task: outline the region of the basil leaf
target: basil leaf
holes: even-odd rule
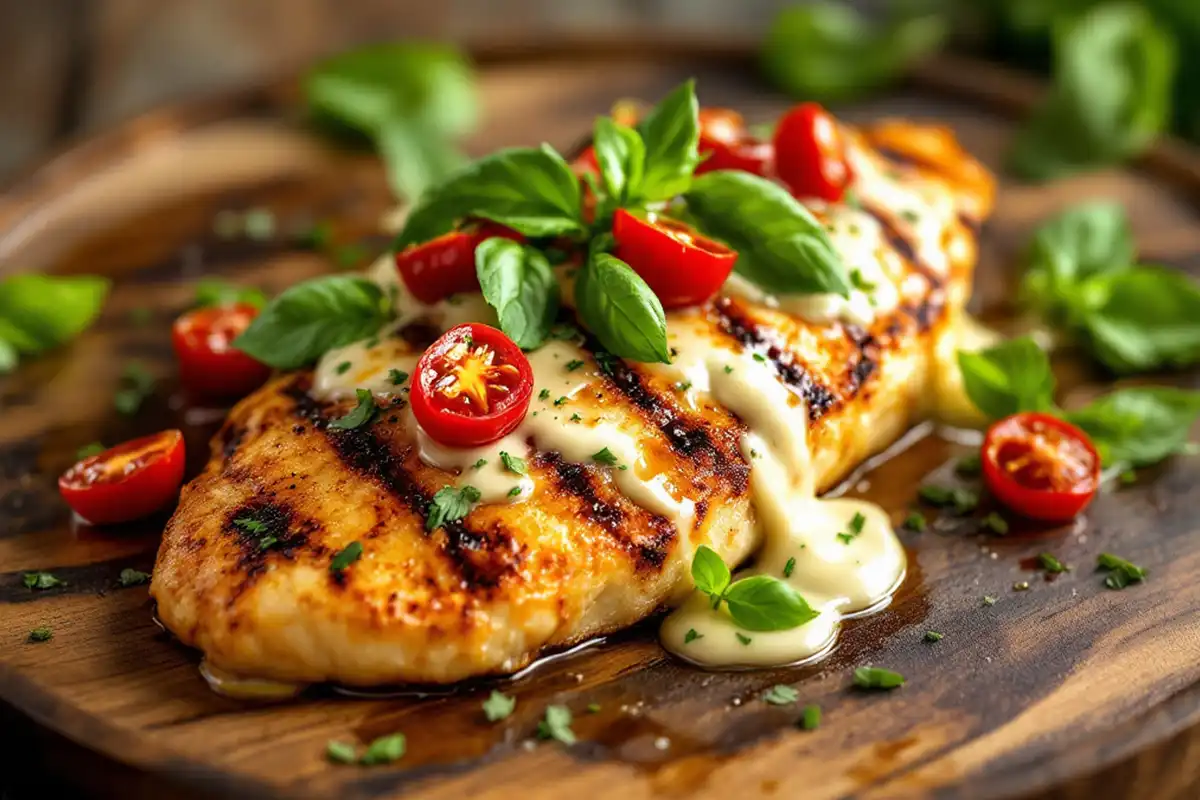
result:
[[[1055,29],[1055,82],[1053,91],[1014,140],[1008,164],[1019,176],[1035,180],[1046,180],[1133,156],[1144,150],[1163,129],[1170,115],[1172,82],[1175,74],[1176,56],[1172,37],[1155,23],[1149,10],[1130,3],[1104,4]]]
[[[368,425],[374,420],[378,413],[378,409],[371,391],[366,389],[356,389],[357,406],[344,416],[330,422],[328,427],[332,429],[351,430]]]
[[[0,346],[0,362],[15,366],[17,354],[38,354],[68,342],[89,326],[100,313],[110,285],[107,279],[90,276],[59,277],[33,273],[10,276],[0,282],[0,341],[6,346]]]
[[[915,61],[936,51],[946,39],[949,28],[947,15],[934,13],[921,13],[899,16],[885,26],[875,27],[858,11],[844,3],[812,3],[786,9],[771,24],[763,46],[761,64],[768,78],[785,91],[795,96],[826,101],[851,99],[892,83]]]
[[[501,330],[519,346],[527,350],[539,347],[546,338],[559,308],[559,287],[548,261],[540,251],[502,237],[492,237],[482,242],[476,249],[476,268],[484,299],[496,310]]]
[[[757,575],[734,582],[723,595],[731,617],[739,627],[753,631],[765,631],[788,630],[805,624],[819,615],[790,584],[768,575]]]
[[[644,143],[645,163],[641,189],[642,198],[650,201],[671,199],[687,190],[696,167],[700,163],[699,148],[700,127],[698,119],[699,107],[694,88],[694,80],[689,79],[670,93],[638,123],[638,130]]]
[[[376,146],[384,163],[390,186],[397,197],[415,199],[423,196],[425,192],[462,168],[467,162],[466,156],[451,144],[444,135],[439,135],[433,127],[421,121],[398,116],[385,121],[375,134]]]
[[[1139,387],[1119,390],[1100,398],[1082,409],[1067,413],[1066,418],[1088,433],[1102,453],[1106,464],[1125,464],[1135,467],[1151,465],[1186,449],[1190,429],[1200,415],[1200,393],[1168,387]]]
[[[770,181],[743,171],[715,171],[699,176],[685,196],[690,214],[704,233],[723,241],[739,253],[734,270],[769,292],[809,294],[831,292],[848,298],[851,288],[848,272],[823,227],[804,206],[783,188]]]
[[[202,280],[196,283],[193,307],[200,308],[214,306],[225,306],[242,303],[261,309],[267,301],[265,294],[259,289],[252,287],[246,287],[238,286],[223,280],[214,278]]]
[[[607,117],[598,117],[595,123],[593,141],[595,155],[605,187],[609,195],[622,205],[629,203],[640,195],[646,158],[645,144],[636,130],[618,123]]]
[[[1200,285],[1184,273],[1166,268],[1143,266],[1133,269],[1095,277],[1078,287],[1078,302],[1072,313],[1078,318],[1095,357],[1110,369],[1119,374],[1147,371],[1167,367],[1183,367],[1200,363]]]
[[[1125,269],[1135,262],[1134,238],[1124,208],[1118,203],[1101,201],[1081,204],[1071,208],[1043,225],[1036,231],[1027,254],[1028,270],[1024,280],[1023,293],[1027,301],[1041,310],[1055,322],[1061,322],[1073,287],[1078,281],[1103,273]]]
[[[1030,337],[1020,337],[977,352],[958,351],[958,363],[962,373],[964,389],[971,400],[989,419],[996,420],[1021,411],[1041,411],[1054,409],[1053,393],[1055,384],[1048,357]]]
[[[464,218],[485,218],[508,226],[528,236],[537,237],[582,232],[581,199],[578,179],[559,154],[547,145],[537,148],[516,148],[499,151],[466,166],[423,195],[406,220],[405,226],[393,244],[396,250],[432,239],[451,230]]]
[[[691,566],[691,574],[697,589],[709,595],[722,595],[729,585],[731,577],[729,568],[715,551],[706,545],[700,545],[695,552]]]
[[[380,287],[364,278],[348,276],[328,276],[307,281],[290,287],[270,302],[242,335],[235,340],[234,346],[259,361],[279,369],[295,369],[314,361],[327,351],[367,337],[376,332],[390,316]]]
[[[581,319],[596,336],[605,350],[616,356],[636,361],[669,363],[665,315],[660,301],[643,279],[626,264],[610,254],[596,252],[579,273],[575,287],[575,303]]]

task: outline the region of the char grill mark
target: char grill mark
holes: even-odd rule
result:
[[[398,453],[368,427],[347,430],[329,429],[320,406],[308,393],[302,380],[298,379],[285,391],[296,401],[295,412],[323,433],[334,451],[349,470],[369,479],[386,490],[425,527],[432,496],[423,489],[404,465],[406,452]],[[441,528],[445,535],[442,549],[461,577],[465,588],[490,589],[496,587],[504,576],[513,570],[513,552],[511,536],[498,527],[485,532],[475,532],[460,520],[445,523]]]
[[[320,530],[320,523],[311,520],[300,518],[289,505],[278,500],[273,492],[266,492],[260,497],[256,497],[228,512],[222,524],[222,533],[233,538],[238,547],[237,578],[229,597],[228,606],[232,607],[241,596],[255,584],[270,560],[279,558],[293,560],[299,552],[311,550],[315,555],[326,549],[322,546],[311,544],[312,536]]]
[[[628,533],[633,529],[624,510],[618,505],[606,502],[598,496],[588,466],[564,461],[558,453],[548,453],[541,457],[540,462],[554,473],[558,489],[578,499],[581,516],[604,530],[628,553],[632,556],[639,571],[659,571],[665,562],[671,545],[677,534],[673,525],[664,517],[646,512],[640,516],[648,522],[651,532],[648,536],[629,537]]]

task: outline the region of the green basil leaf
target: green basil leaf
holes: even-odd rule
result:
[[[805,624],[819,615],[790,584],[769,575],[756,575],[738,581],[729,586],[724,595],[731,618],[739,627],[753,631],[771,631],[792,629]]]
[[[533,349],[540,346],[546,338],[559,308],[559,287],[548,261],[540,251],[502,237],[492,237],[483,242],[476,248],[476,268],[484,299],[496,310],[501,330],[519,346],[525,349]]]
[[[1119,374],[1149,371],[1166,367],[1186,367],[1200,362],[1200,285],[1184,273],[1167,268],[1143,266],[1130,270],[1096,276],[1078,288],[1078,305],[1073,311],[1084,331],[1094,356],[1108,368]]]
[[[351,430],[370,424],[378,414],[378,409],[371,391],[366,389],[356,389],[357,404],[355,408],[343,416],[330,422],[328,427],[332,429]]]
[[[622,261],[607,253],[595,253],[578,275],[575,286],[575,304],[582,321],[595,335],[605,350],[618,357],[635,361],[669,363],[665,314],[658,298],[641,277]]]
[[[438,184],[467,164],[467,158],[456,148],[433,126],[423,121],[397,116],[385,121],[375,135],[376,146],[384,162],[390,186],[396,196],[411,199],[422,197],[429,188]]]
[[[859,12],[845,3],[812,3],[786,9],[772,22],[763,46],[761,64],[768,78],[785,91],[799,97],[829,101],[852,99],[892,83],[914,62],[931,54],[941,47],[949,31],[948,18],[943,14],[923,12],[899,16],[884,26],[874,26]]]
[[[685,196],[690,214],[704,233],[723,241],[739,253],[734,270],[770,293],[832,293],[849,297],[851,285],[847,269],[823,227],[804,206],[782,187],[763,178],[741,171],[715,171],[699,176]]]
[[[581,199],[578,179],[560,155],[546,144],[539,148],[517,148],[502,150],[468,165],[423,195],[408,217],[405,226],[393,244],[396,250],[432,239],[451,230],[462,220],[468,218],[485,218],[506,225],[532,238],[582,232]]]
[[[375,283],[359,277],[337,275],[318,278],[292,286],[271,301],[242,335],[234,342],[234,346],[256,359],[277,369],[294,369],[313,362],[327,351],[370,336],[386,322],[390,315],[383,293]]]
[[[15,347],[3,339],[0,339],[0,374],[5,374],[9,373],[15,369],[19,361],[19,355]]]
[[[1031,243],[1027,259],[1031,270],[1047,272],[1056,284],[1070,284],[1100,273],[1121,270],[1135,263],[1135,242],[1125,210],[1119,202],[1095,201],[1075,205],[1038,228]]]
[[[686,191],[691,182],[694,171],[700,160],[698,145],[700,134],[698,117],[699,107],[694,88],[694,80],[689,79],[670,93],[638,123],[638,130],[644,143],[645,161],[641,190],[642,198],[650,201],[670,199]]]
[[[1105,4],[1057,26],[1054,39],[1055,61],[1055,82],[1053,90],[1015,139],[1009,155],[1009,166],[1020,176],[1035,180],[1046,180],[1134,156],[1143,151],[1163,129],[1170,115],[1172,86],[1176,63],[1175,44],[1170,34],[1157,25],[1148,9],[1129,3]]]
[[[61,277],[32,273],[10,276],[0,282],[0,341],[6,342],[0,361],[15,366],[15,353],[37,354],[64,344],[74,338],[90,325],[100,313],[110,285],[107,279],[90,276]]]
[[[1126,464],[1135,468],[1150,465],[1186,449],[1190,430],[1200,414],[1200,393],[1168,387],[1138,387],[1115,391],[1076,411],[1069,412],[1065,417],[1088,433],[1102,453],[1106,464]]]
[[[964,389],[971,400],[989,419],[996,420],[1021,411],[1043,411],[1055,408],[1053,398],[1055,383],[1048,357],[1030,337],[1020,337],[977,352],[958,351],[958,363],[962,372]]]
[[[598,117],[595,124],[593,139],[593,147],[607,193],[620,204],[626,204],[640,196],[646,157],[645,146],[638,132],[632,128],[620,124],[607,117]]]
[[[238,286],[222,279],[212,278],[198,281],[195,286],[195,295],[192,306],[199,308],[214,306],[225,306],[242,303],[261,309],[267,301],[265,294],[258,288]]]
[[[691,574],[697,589],[709,595],[722,595],[729,585],[731,576],[729,568],[715,551],[706,545],[700,545],[695,552],[691,566]]]

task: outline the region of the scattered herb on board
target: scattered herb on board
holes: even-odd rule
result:
[[[1009,531],[1009,525],[1006,519],[997,512],[993,511],[987,514],[980,522],[980,528],[998,535],[1006,535]]]
[[[911,511],[903,524],[904,527],[915,532],[924,532],[927,528],[927,521],[924,515],[916,511]]]
[[[352,764],[357,762],[357,751],[353,744],[336,740],[328,740],[326,748],[326,758],[332,762],[342,764]]]
[[[1059,574],[1069,571],[1070,567],[1048,552],[1039,553],[1038,559],[1039,565],[1046,573],[1055,574]]]
[[[514,697],[508,696],[494,689],[489,696],[481,705],[486,718],[490,723],[502,720],[511,715],[515,709],[516,701]]]
[[[906,679],[900,674],[894,671],[883,668],[873,667],[861,667],[854,670],[854,685],[859,688],[873,690],[883,690],[892,689],[902,686]]]
[[[955,466],[955,472],[962,477],[976,477],[981,473],[982,467],[982,461],[980,452],[974,452],[960,459]]]
[[[920,487],[919,498],[924,502],[937,507],[947,508],[955,514],[962,515],[969,513],[978,506],[978,494],[970,490],[959,488],[951,488],[931,484]]]
[[[570,726],[572,722],[572,713],[568,707],[561,705],[551,705],[546,708],[543,720],[538,723],[537,730],[538,738],[546,740],[556,740],[567,745],[573,745],[576,741],[576,737]]]
[[[923,638],[925,642],[933,643],[941,640],[944,638],[944,634],[933,630],[925,631]]]
[[[1125,589],[1130,583],[1143,582],[1149,571],[1113,554],[1103,553],[1098,556],[1098,569],[1108,571],[1104,583],[1107,588],[1117,590]]]
[[[406,739],[404,733],[395,733],[377,738],[369,744],[359,760],[360,764],[367,766],[392,763],[400,759],[406,753]]]
[[[150,582],[152,576],[150,573],[144,572],[130,568],[121,569],[118,580],[119,585],[124,588],[145,584]]]
[[[50,640],[53,636],[53,632],[51,628],[47,626],[40,626],[30,631],[26,641],[33,643],[41,643]]]
[[[51,573],[42,571],[44,572],[28,572],[23,574],[22,582],[23,586],[32,590],[45,590],[66,584]]]
[[[993,606],[998,602],[998,598],[995,596],[985,595],[982,599],[982,604],[985,606]]]
[[[818,729],[821,723],[821,708],[815,704],[811,704],[804,707],[799,723],[799,725],[803,730],[810,731]]]
[[[798,699],[799,693],[794,687],[782,684],[778,684],[771,687],[762,695],[762,699],[768,704],[781,706],[794,704]]]
[[[127,416],[132,416],[138,412],[146,399],[153,394],[156,383],[154,375],[144,366],[138,362],[132,361],[125,365],[120,380],[120,387],[114,396],[114,405],[118,412]]]

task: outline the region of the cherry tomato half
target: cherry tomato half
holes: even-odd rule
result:
[[[708,157],[696,168],[696,174],[719,170],[740,170],[763,176],[767,175],[774,156],[774,148],[772,143],[759,140],[750,135],[740,114],[732,110],[719,108],[702,108],[699,112],[700,136],[699,151]]]
[[[183,478],[185,463],[185,449],[183,436],[179,430],[169,430],[132,440],[78,462],[59,478],[59,490],[66,503],[80,516],[92,524],[103,525],[125,522],[149,515],[169,504],[176,498]]]
[[[421,303],[432,304],[452,294],[477,291],[479,287],[476,271],[475,252],[477,246],[486,239],[497,236],[523,242],[525,237],[508,227],[490,222],[482,222],[443,235],[424,243],[413,245],[395,255],[396,265],[406,287]]]
[[[232,342],[248,328],[258,314],[258,309],[248,304],[240,303],[234,305],[205,307],[188,312],[177,319],[172,328],[172,342],[179,364],[181,382],[189,391],[205,397],[225,398],[245,395],[263,383],[270,376],[270,368],[234,347]]]
[[[774,134],[775,164],[776,174],[797,197],[815,197],[831,202],[839,202],[854,178],[853,169],[847,157],[846,145],[833,117],[820,105],[812,102],[797,105],[783,116]]]
[[[516,428],[526,416],[532,394],[533,374],[529,361],[516,344],[499,330],[479,323],[466,323],[451,328],[427,349],[416,365],[410,396],[411,407],[417,421],[428,435],[441,444],[454,447],[475,447],[498,440]]]
[[[1071,424],[1049,414],[1026,412],[1007,417],[993,424],[987,431],[982,449],[983,474],[988,489],[1002,504],[1023,515],[1034,519],[1055,522],[1068,521],[1080,513],[1094,497],[1099,483],[1101,460],[1093,444],[1084,432]]]
[[[702,303],[717,292],[730,273],[737,258],[737,253],[724,245],[708,238],[681,222],[652,214],[642,218],[622,209],[615,211],[613,232],[616,242],[614,255],[626,263],[642,277],[659,298],[664,308],[675,308]]]

